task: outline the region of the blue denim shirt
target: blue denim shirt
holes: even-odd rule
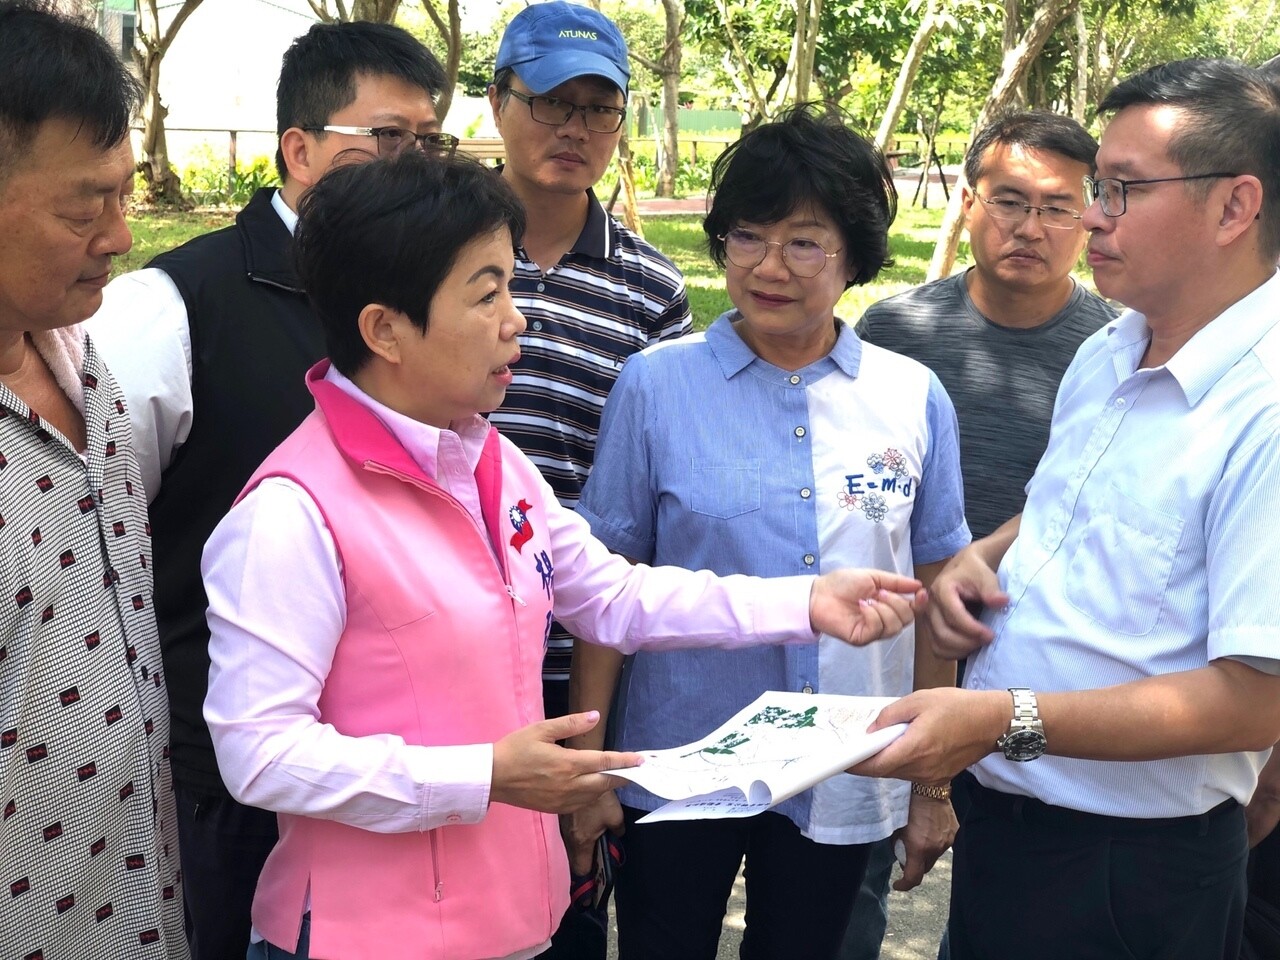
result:
[[[832,353],[801,370],[785,371],[759,358],[734,331],[732,314],[720,318],[706,333],[650,348],[628,360],[606,405],[595,464],[577,509],[609,547],[636,560],[730,573],[776,576],[817,573],[845,566],[873,566],[910,573],[914,565],[946,559],[968,542],[954,409],[936,377],[916,362],[860,341],[843,322]],[[658,749],[686,743],[710,732],[766,689],[899,696],[911,690],[913,630],[898,636],[858,650],[830,637],[810,645],[638,654],[625,667],[615,732],[619,749]],[[824,842],[857,843],[880,839],[906,821],[907,785],[842,775],[779,806],[810,837]],[[645,809],[657,807],[659,799],[634,786],[621,790],[623,803]]]

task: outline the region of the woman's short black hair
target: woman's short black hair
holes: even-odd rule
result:
[[[850,285],[867,283],[892,262],[888,252],[888,231],[897,213],[897,195],[890,169],[880,149],[856,131],[840,111],[817,104],[801,103],[785,111],[774,121],[757,127],[726,149],[714,164],[711,187],[715,195],[703,225],[712,259],[722,268],[725,264],[724,242],[718,238],[742,222],[766,224],[778,222],[809,206],[826,212],[835,222],[843,238],[847,262],[855,272]]]
[[[460,156],[444,158],[410,150],[393,157],[360,162],[340,154],[333,168],[302,197],[296,240],[296,261],[299,275],[324,328],[329,358],[343,375],[353,376],[371,356],[358,328],[358,317],[367,304],[378,303],[404,313],[419,330],[426,331],[431,302],[465,246],[505,226],[518,245],[526,225],[523,206],[501,177],[471,158]]]

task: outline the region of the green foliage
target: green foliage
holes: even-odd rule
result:
[[[466,95],[475,97],[485,96],[489,85],[493,78],[498,42],[510,16],[505,16],[505,11],[500,24],[495,24],[493,31],[468,33],[463,36],[458,78],[459,89]]]
[[[711,172],[716,158],[707,151],[700,153],[696,162],[686,155],[682,155],[677,170],[675,193],[677,197],[704,195],[710,187]],[[655,157],[651,152],[634,153],[632,162],[636,188],[639,193],[651,194],[656,191],[657,173]],[[606,174],[606,181],[610,178]]]
[[[230,175],[226,155],[220,155],[210,144],[204,144],[193,153],[194,159],[183,169],[181,176],[184,190],[201,205],[227,205],[235,207],[243,206],[257,190],[263,187],[280,185],[273,158],[266,156],[256,156],[247,166],[238,162],[234,176]]]

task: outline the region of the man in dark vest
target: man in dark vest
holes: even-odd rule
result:
[[[260,190],[237,216],[235,225],[195,239],[110,284],[89,329],[114,368],[126,396],[150,506],[154,554],[156,610],[170,695],[173,733],[172,759],[191,938],[195,960],[243,958],[250,938],[250,908],[258,873],[276,838],[275,815],[236,804],[224,789],[202,712],[209,669],[206,599],[198,569],[204,543],[255,468],[313,407],[302,376],[324,353],[324,338],[293,269],[291,247],[299,200],[339,156],[374,156],[413,147],[450,150],[457,142],[440,132],[432,101],[446,79],[439,62],[423,45],[398,27],[361,23],[315,25],[286,51],[278,86],[276,163],[284,186]]]

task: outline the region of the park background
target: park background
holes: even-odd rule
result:
[[[626,142],[597,189],[602,199],[679,265],[686,277],[695,324],[700,330],[729,306],[721,274],[708,259],[701,222],[711,165],[726,144],[799,99],[836,104],[892,157],[901,210],[890,236],[894,264],[871,283],[846,292],[837,312],[851,322],[876,300],[948,273],[967,260],[956,201],[961,159],[973,131],[1003,110],[1031,107],[1073,116],[1098,134],[1095,106],[1117,80],[1159,62],[1193,56],[1230,57],[1255,65],[1280,55],[1280,0],[602,0],[599,7],[621,26],[632,53],[632,79]],[[139,165],[133,251],[117,260],[116,273],[133,270],[192,236],[228,225],[257,188],[275,183],[274,93],[281,57],[290,43],[317,21],[367,19],[398,23],[423,40],[444,62],[452,81],[437,105],[445,130],[465,139],[467,149],[491,160],[501,152],[484,96],[501,32],[523,0],[59,0],[94,21],[144,82],[149,97],[134,138]],[[932,960],[947,912],[949,852],[917,891],[891,897],[890,923],[882,954],[887,960]],[[740,876],[726,915],[719,957],[736,957],[743,924],[744,895]],[[1092,286],[1082,264],[1076,277]]]
[[[1193,56],[1223,56],[1258,64],[1280,53],[1280,0],[585,0],[619,23],[630,47],[632,75],[626,136],[596,192],[612,211],[673,259],[686,274],[696,326],[703,327],[729,305],[719,273],[707,259],[699,215],[714,160],[726,144],[796,101],[818,100],[838,106],[888,154],[896,168],[901,210],[891,236],[895,265],[871,284],[849,291],[838,309],[853,321],[870,302],[952,272],[965,258],[958,198],[959,165],[972,132],[1006,109],[1037,108],[1072,116],[1097,133],[1095,106],[1118,79],[1162,61]],[[451,79],[436,103],[446,131],[463,138],[463,148],[491,161],[502,154],[484,95],[501,31],[525,0],[62,0],[92,19],[134,68],[148,93],[134,138],[139,161],[134,251],[118,263],[126,271],[195,234],[225,225],[257,188],[275,183],[274,91],[280,59],[289,44],[316,22],[364,19],[398,23],[436,52]]]

